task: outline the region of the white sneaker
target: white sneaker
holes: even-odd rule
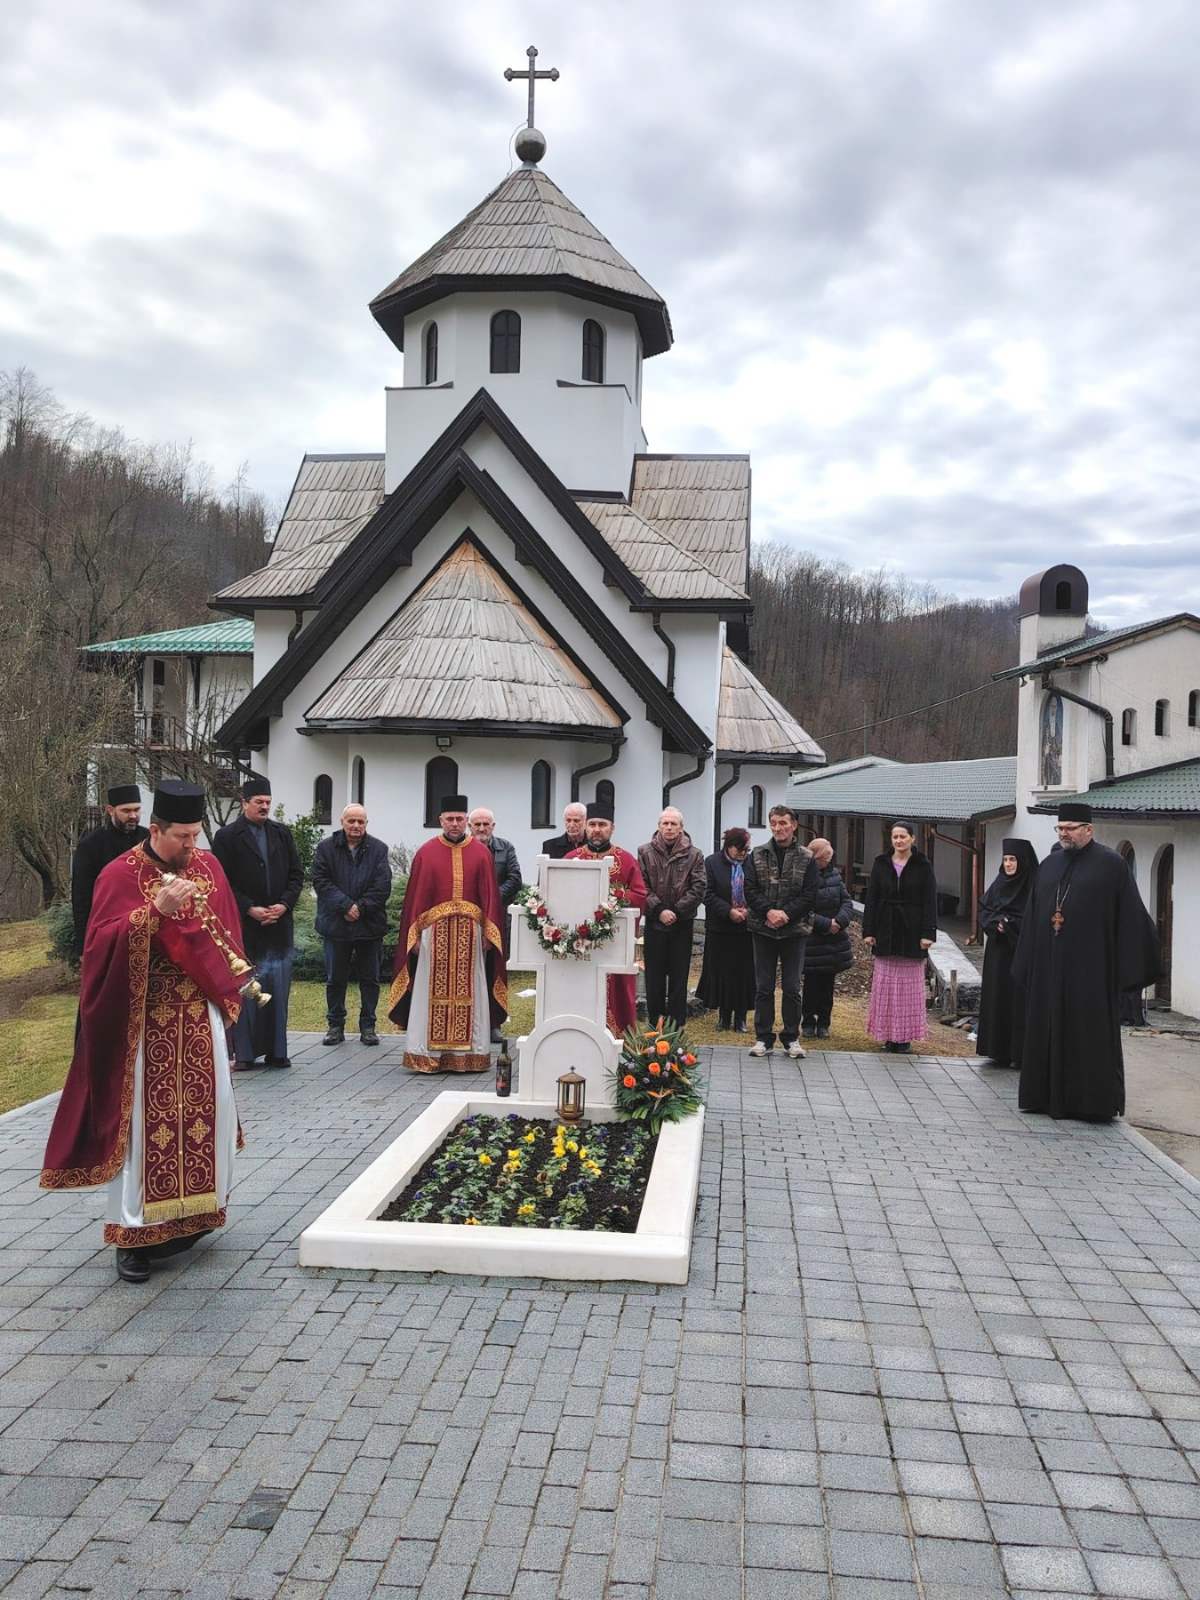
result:
[[[806,1052],[798,1039],[792,1041],[788,1048],[787,1052],[789,1057],[794,1060],[806,1059]]]
[[[765,1057],[769,1052],[769,1048],[762,1040],[757,1040],[749,1051],[749,1056],[760,1058]]]

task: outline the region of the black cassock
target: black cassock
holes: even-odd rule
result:
[[[74,943],[77,958],[81,956],[92,904],[96,880],[104,867],[149,837],[148,829],[140,826],[129,832],[120,831],[107,821],[80,837],[72,862],[71,885]]]
[[[1012,878],[1001,871],[980,902],[979,921],[986,937],[977,1038],[978,1053],[1000,1065],[1020,1067],[1023,1049],[1025,994],[1013,980],[1011,970],[1039,862],[1031,844],[1025,839],[1012,838],[1003,840],[1003,854],[1016,856],[1019,870]]]
[[[1123,858],[1115,851],[1094,841],[1079,851],[1055,850],[1039,867],[1011,972],[1027,994],[1026,1023],[1019,1092],[1019,1108],[1060,1118],[1109,1119],[1124,1112],[1125,1097],[1119,1011],[1120,991],[1147,986],[1161,973],[1156,932]],[[1056,934],[1052,920],[1058,910],[1062,926]]]

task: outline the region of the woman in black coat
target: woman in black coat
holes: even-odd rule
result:
[[[1023,838],[1007,838],[1003,840],[1001,870],[980,901],[979,920],[986,939],[977,1045],[979,1056],[991,1059],[996,1065],[1020,1068],[1023,1045],[1025,992],[1012,979],[1011,967],[1038,864],[1032,844]]]
[[[863,939],[875,954],[867,1032],[892,1053],[907,1053],[911,1042],[927,1037],[924,978],[926,954],[936,938],[936,876],[929,858],[914,848],[915,830],[909,822],[896,821],[891,828],[891,851],[875,857],[864,900]]]
[[[753,945],[748,927],[742,864],[750,846],[750,835],[745,829],[734,827],[724,833],[722,850],[706,858],[705,939],[702,970],[695,994],[707,1008],[717,1010],[719,1029],[746,1032],[746,1014],[753,1008],[755,996]]]
[[[833,846],[828,840],[815,837],[808,846],[816,861],[819,875],[819,887],[813,915],[813,932],[806,938],[802,1006],[802,1032],[805,1037],[828,1038],[836,975],[852,966],[853,955],[847,930],[853,914],[852,903],[839,868],[833,859]]]

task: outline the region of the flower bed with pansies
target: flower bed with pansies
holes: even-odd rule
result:
[[[378,1220],[635,1233],[656,1147],[658,1132],[634,1121],[599,1122],[576,1128],[545,1119],[477,1113],[460,1122]]]

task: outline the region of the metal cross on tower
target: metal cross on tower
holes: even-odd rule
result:
[[[507,81],[527,79],[529,84],[528,93],[528,106],[527,127],[532,130],[535,126],[534,117],[536,80],[543,79],[557,81],[560,75],[558,69],[535,70],[535,61],[538,55],[537,47],[529,46],[526,52],[529,62],[528,70],[505,69],[504,76]]]

